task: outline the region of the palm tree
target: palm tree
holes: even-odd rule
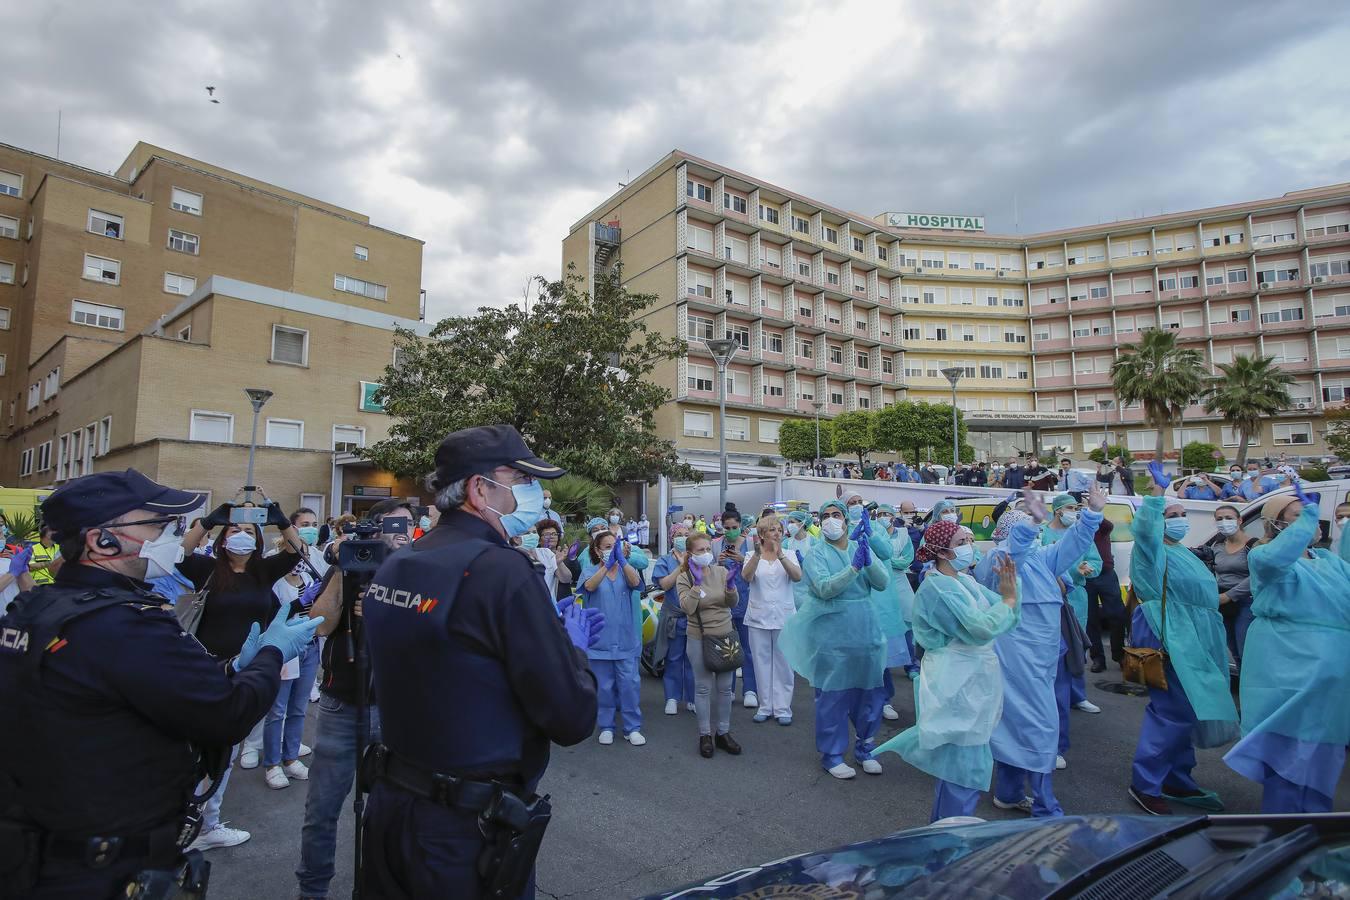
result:
[[[1287,387],[1295,382],[1295,377],[1281,369],[1271,357],[1249,357],[1241,354],[1230,363],[1218,365],[1221,375],[1213,377],[1205,393],[1205,407],[1208,412],[1222,415],[1226,423],[1239,434],[1238,465],[1245,465],[1249,439],[1261,434],[1263,420],[1291,407],[1293,402]]]
[[[1204,392],[1206,378],[1202,356],[1197,350],[1178,347],[1175,333],[1151,329],[1143,332],[1139,343],[1123,350],[1112,366],[1111,372],[1115,393],[1122,404],[1140,403],[1143,409],[1145,421],[1157,431],[1155,459],[1162,460],[1165,429],[1180,420],[1186,407]]]

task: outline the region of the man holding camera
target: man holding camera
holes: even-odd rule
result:
[[[301,898],[325,898],[334,875],[337,827],[343,805],[351,791],[359,757],[366,747],[359,745],[358,731],[364,730],[370,743],[380,740],[381,720],[374,693],[369,690],[369,665],[363,665],[367,682],[362,693],[357,674],[356,654],[367,655],[363,632],[363,599],[356,599],[348,616],[343,607],[340,549],[343,542],[353,539],[352,533],[339,533],[327,550],[326,561],[330,566],[323,581],[310,586],[301,596],[301,603],[312,601],[309,614],[325,622],[318,633],[327,637],[322,653],[322,678],[313,752],[309,768],[308,791],[301,840],[301,861],[296,873]],[[376,503],[366,514],[371,526],[379,527],[379,537],[390,552],[407,546],[414,516],[412,508],[402,499],[392,498]],[[359,729],[360,709],[367,710],[367,727]]]
[[[514,427],[499,425],[454,431],[438,447],[432,485],[442,517],[437,527],[407,550],[391,556],[374,576],[365,604],[372,667],[382,706],[384,744],[371,747],[361,769],[362,784],[372,789],[364,841],[364,889],[370,897],[533,897],[534,861],[550,815],[548,801],[533,794],[548,764],[550,742],[573,746],[591,735],[597,716],[596,682],[584,651],[602,618],[569,605],[560,614],[527,558],[507,543],[536,524],[544,512],[541,479],[557,478],[564,471],[534,456]]]
[[[93,474],[66,483],[41,505],[66,561],[53,582],[21,595],[0,622],[0,706],[10,727],[0,745],[0,889],[4,896],[93,898],[155,896],[204,896],[207,869],[198,852],[184,853],[201,823],[194,787],[205,773],[218,780],[230,747],[242,739],[269,708],[278,692],[281,665],[307,643],[322,619],[288,622],[283,610],[264,631],[255,623],[236,658],[216,660],[183,627],[146,582],[165,575],[183,558],[181,517],[200,505],[201,495],[167,488],[130,469]]]

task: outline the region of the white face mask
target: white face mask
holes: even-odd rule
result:
[[[1060,514],[1061,522],[1066,525],[1074,525],[1078,520],[1079,514],[1077,510],[1062,510]]]
[[[682,521],[685,528],[692,528],[693,524],[694,524],[692,519],[686,519]]]
[[[800,523],[793,521],[789,521],[786,526],[787,534],[791,537],[795,537],[800,528]]]
[[[147,560],[146,581],[170,575],[174,572],[176,565],[184,559],[184,553],[181,536],[175,534],[174,523],[169,523],[163,530],[160,535],[153,540],[142,544],[139,557]]]
[[[714,558],[713,554],[709,550],[693,555],[692,561],[701,567],[706,567],[712,565]]]
[[[958,522],[960,518],[960,514],[956,512],[945,512],[941,514],[941,520],[948,522]]]
[[[954,557],[948,562],[956,571],[960,572],[969,568],[974,563],[975,549],[974,544],[966,544],[953,548]]]
[[[832,541],[837,540],[843,536],[845,530],[843,521],[837,518],[830,518],[824,520],[821,525],[821,529],[823,534],[827,539]]]
[[[609,524],[618,524],[620,520],[620,516],[611,514],[608,518]]]
[[[551,498],[546,497],[543,501],[543,505],[545,509],[551,508]]]
[[[1337,517],[1336,522],[1338,526],[1343,528],[1350,524],[1350,517],[1342,516],[1341,517]]]
[[[249,555],[256,549],[256,539],[251,532],[242,531],[231,534],[225,541],[225,550],[240,555]]]
[[[1236,533],[1238,524],[1236,520],[1230,519],[1223,519],[1221,520],[1216,520],[1216,528],[1219,533],[1226,536]]]

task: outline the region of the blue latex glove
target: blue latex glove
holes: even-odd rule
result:
[[[576,604],[576,595],[570,594],[557,601],[555,605],[560,618],[564,617],[568,609]]]
[[[258,623],[254,621],[251,625],[249,633],[234,662],[235,671],[240,671],[250,663],[255,657],[262,644],[261,629]]]
[[[300,593],[298,600],[301,606],[307,609],[313,604],[323,590],[324,582],[321,580],[315,580]]]
[[[1305,505],[1320,503],[1320,493],[1307,494],[1303,489],[1303,484],[1301,479],[1295,479],[1293,485],[1295,496]]]
[[[9,562],[9,574],[17,577],[27,571],[33,554],[33,549],[30,544],[12,556]]]
[[[1161,461],[1155,460],[1148,463],[1147,468],[1155,484],[1165,489],[1170,485],[1170,480],[1165,476],[1163,465]]]
[[[284,663],[296,658],[313,637],[316,629],[324,620],[322,616],[311,618],[303,616],[297,616],[287,621],[286,616],[289,606],[283,606],[262,634],[260,642],[261,646],[271,646],[280,650]]]
[[[606,563],[606,568],[617,566],[622,567],[626,560],[622,550],[622,541],[616,540]]]
[[[577,649],[584,651],[588,649],[590,641],[590,636],[586,618],[582,609],[571,604],[566,610],[562,617],[562,623],[569,639]]]
[[[588,647],[594,646],[598,642],[605,625],[606,618],[601,610],[594,608],[586,608],[581,611],[588,631]]]
[[[865,540],[859,543],[852,561],[853,567],[860,569],[866,568],[871,562],[871,553],[869,545]]]
[[[866,533],[864,523],[867,521],[865,516],[852,530],[849,536],[852,541],[861,541],[865,533]]]

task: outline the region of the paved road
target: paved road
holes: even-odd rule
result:
[[[556,750],[542,788],[553,795],[555,816],[539,864],[540,897],[598,900],[640,895],[752,863],[871,838],[928,822],[934,781],[890,754],[881,757],[886,772],[840,783],[820,771],[814,746],[809,688],[799,681],[795,725],[752,724],[750,711],[736,707],[732,731],[746,750],[741,757],[699,758],[693,714],[664,717],[659,682],[643,679],[646,747],[634,748],[620,740],[606,748],[591,740],[575,748]],[[261,770],[234,773],[224,805],[224,818],[254,834],[240,847],[212,851],[212,898],[281,898],[295,896],[294,876],[305,795],[303,782],[277,793],[264,787]],[[1056,775],[1056,791],[1067,813],[1139,812],[1127,795],[1130,765],[1145,700],[1103,691],[1098,685],[1120,680],[1115,668],[1089,683],[1089,697],[1105,710],[1101,715],[1072,713],[1073,744],[1068,769]],[[1224,766],[1220,751],[1201,751],[1197,779],[1219,792],[1232,812],[1259,811],[1259,789]],[[349,803],[340,826],[338,870],[331,897],[351,896],[351,815]],[[911,695],[905,689],[896,700],[902,720],[883,724],[883,740],[913,721]],[[1350,809],[1350,774],[1341,781],[1336,809]],[[984,800],[976,814],[991,819],[1011,817]]]

